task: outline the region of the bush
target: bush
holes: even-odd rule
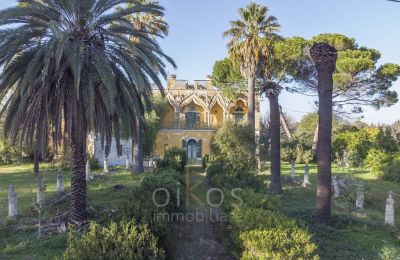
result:
[[[400,249],[397,248],[393,245],[391,245],[387,243],[382,249],[380,253],[379,254],[381,260],[400,260]]]
[[[242,207],[238,207],[233,210],[231,214],[231,221],[233,229],[237,232],[241,232],[253,230],[258,229],[272,228],[276,228],[280,227],[289,229],[298,227],[295,221],[290,219],[279,213],[269,210],[262,209],[256,208]]]
[[[167,219],[157,216],[163,216],[181,210],[184,200],[183,201],[184,192],[182,175],[176,171],[171,169],[158,169],[153,173],[149,173],[143,178],[142,185],[133,188],[130,196],[132,199],[123,204],[120,210],[122,212],[118,219],[119,221],[122,217],[133,218],[139,223],[148,225],[152,232],[156,234],[159,238],[164,239],[167,233],[171,232],[171,226]],[[152,202],[153,191],[159,188],[163,188],[167,189],[170,195],[169,202],[165,207],[159,207]],[[155,199],[157,203],[163,204],[167,201],[167,196],[165,192],[161,191],[156,193]],[[179,195],[180,205],[177,205],[177,199]]]
[[[154,190],[161,189],[166,189],[169,194],[169,202],[166,207],[167,211],[171,211],[172,212],[179,209],[183,202],[183,194],[184,190],[183,183],[183,176],[174,170],[170,169],[167,169],[163,171],[157,171],[154,173],[146,175],[143,179],[142,184],[143,191],[147,192],[152,195],[147,199],[152,198]],[[159,204],[164,204],[168,199],[167,193],[163,191],[158,191],[160,192],[156,192],[155,201]],[[178,200],[181,205],[177,205]]]
[[[275,228],[270,229],[254,230],[244,232],[240,235],[240,239],[242,240],[244,248],[242,259],[280,259],[284,260],[289,259],[318,259],[318,256],[315,255],[316,245],[310,242],[312,236],[307,232],[298,228],[293,229]]]
[[[382,177],[384,180],[391,181],[400,182],[400,155],[398,155],[393,158],[393,159],[386,167],[383,171],[383,173]]]
[[[122,221],[118,223],[111,222],[110,226],[102,227],[95,223],[91,223],[90,229],[81,235],[78,231],[70,230],[68,238],[68,243],[66,251],[64,254],[64,259],[165,259],[165,252],[157,246],[157,239],[145,225],[136,225],[136,221],[133,220],[129,221]]]
[[[367,156],[365,160],[366,165],[372,173],[378,175],[382,173],[390,164],[391,160],[392,160],[391,155],[383,151],[374,148],[369,151]]]
[[[164,157],[157,162],[157,167],[162,168],[169,168],[174,169],[182,173],[183,173],[187,158],[186,159],[186,154],[185,150],[175,147],[174,147],[167,149],[165,152]]]
[[[212,147],[212,157],[216,160],[223,159],[223,162],[227,164],[231,170],[230,173],[233,173],[237,177],[248,175],[251,171],[255,170],[256,163],[255,154],[255,144],[253,138],[254,132],[249,127],[236,124],[228,120],[217,132]]]
[[[9,164],[22,163],[32,162],[32,156],[30,152],[26,151],[28,149],[25,149],[11,145],[8,141],[0,139],[0,165],[5,165]]]

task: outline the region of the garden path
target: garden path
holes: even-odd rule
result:
[[[186,169],[186,183],[189,183],[189,187],[193,187],[192,192],[193,196],[190,198],[183,220],[175,221],[172,233],[167,242],[170,259],[185,260],[202,260],[206,259],[210,260],[233,259],[225,250],[218,233],[220,223],[216,220],[223,220],[222,214],[218,207],[212,207],[208,205],[206,197],[209,189],[206,179],[201,167],[192,167],[188,166]],[[194,197],[198,197],[197,201]]]

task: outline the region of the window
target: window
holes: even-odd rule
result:
[[[199,128],[200,126],[200,113],[191,111],[192,112],[187,112],[185,113],[186,125],[187,128]]]
[[[237,108],[233,114],[235,123],[241,124],[239,123],[245,123],[245,114],[242,108]]]

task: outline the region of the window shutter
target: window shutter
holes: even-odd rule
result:
[[[185,139],[182,139],[182,149],[186,151],[187,150],[187,146],[186,141]]]
[[[202,140],[198,140],[197,143],[197,158],[202,158]]]

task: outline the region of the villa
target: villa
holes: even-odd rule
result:
[[[164,91],[167,104],[167,110],[162,121],[161,129],[158,132],[153,150],[153,156],[158,157],[162,156],[167,148],[178,147],[186,150],[188,160],[192,162],[200,161],[206,155],[210,153],[211,142],[217,130],[225,121],[232,120],[240,124],[246,124],[247,118],[247,95],[241,95],[235,100],[231,100],[224,95],[221,90],[212,85],[212,80],[195,80],[192,84],[187,80],[177,80],[174,74],[168,78],[167,85]],[[125,151],[124,156],[118,157],[115,145],[112,146],[108,161],[109,165],[125,165],[128,158],[132,162],[132,139],[121,141],[122,151]],[[104,150],[99,140],[95,140],[94,145],[90,148],[102,166],[104,158]],[[256,133],[259,132],[259,100],[256,100]],[[154,95],[161,95],[160,90],[154,89]]]

